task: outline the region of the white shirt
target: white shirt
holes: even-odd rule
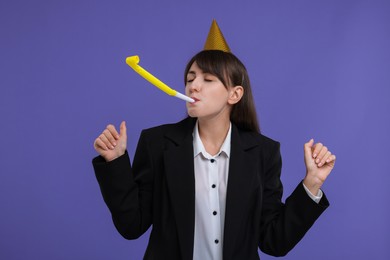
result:
[[[200,138],[198,128],[198,123],[196,123],[193,133],[194,162],[195,182],[195,224],[193,260],[206,260],[210,259],[217,260],[222,260],[223,241],[227,185],[228,181],[229,157],[230,156],[231,126],[219,152],[213,156],[207,153]]]
[[[222,260],[223,252],[223,243],[226,197],[229,168],[229,162],[231,146],[231,123],[228,132],[219,152],[213,156],[207,153],[199,136],[198,123],[197,121],[193,133],[194,164],[195,182],[195,223],[193,260]],[[322,199],[322,191],[320,190],[316,197],[303,185],[308,195],[317,203]]]

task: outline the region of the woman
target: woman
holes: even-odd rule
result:
[[[110,124],[95,141],[94,146],[100,155],[93,160],[96,175],[105,201],[111,212],[116,229],[127,239],[139,238],[151,225],[152,229],[144,259],[259,259],[257,248],[273,256],[284,255],[295,246],[329,204],[320,188],[334,166],[335,158],[326,147],[311,140],[303,146],[307,175],[285,202],[281,203],[282,185],[280,180],[281,162],[279,143],[260,135],[248,76],[245,67],[232,53],[218,50],[204,50],[191,59],[185,70],[186,94],[194,99],[195,103],[186,103],[189,117],[178,123],[160,126],[142,131],[132,166],[126,151],[127,138],[125,121],[121,123],[119,132]]]

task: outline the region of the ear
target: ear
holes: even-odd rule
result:
[[[228,103],[232,105],[233,105],[239,102],[241,99],[244,93],[244,90],[242,86],[236,86],[231,88],[230,87],[229,94]]]

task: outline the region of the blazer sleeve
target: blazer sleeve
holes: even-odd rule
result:
[[[149,229],[152,222],[153,184],[153,169],[147,139],[142,131],[136,151],[133,167],[132,166],[127,152],[122,156],[110,162],[106,162],[104,158],[100,156],[94,158],[92,162],[101,191],[103,198],[111,213],[114,224],[119,233],[126,239],[136,239]]]
[[[265,180],[263,194],[263,201],[262,216],[260,226],[261,230],[260,235],[259,248],[266,253],[275,256],[284,256],[299,242],[321,214],[330,205],[324,193],[322,198],[318,204],[311,199],[306,192],[301,182],[286,200],[285,204],[281,202],[283,191],[282,183],[280,179],[282,164],[280,152],[280,145],[276,142],[265,172]]]

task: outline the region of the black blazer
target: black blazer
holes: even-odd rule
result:
[[[142,131],[132,167],[127,153],[107,164],[101,156],[94,158],[93,164],[103,197],[112,215],[113,221],[120,234],[127,239],[139,238],[152,224],[152,230],[144,259],[192,259],[194,238],[195,200],[195,187],[192,131],[195,124],[195,119],[188,118],[178,123],[160,126]],[[223,259],[229,260],[238,259],[259,259],[258,247],[265,253],[276,256],[285,255],[296,245],[329,204],[324,194],[319,204],[315,203],[306,193],[301,183],[289,197],[284,205],[281,201],[283,188],[280,180],[281,162],[279,143],[259,134],[241,130],[232,125],[231,150],[227,191],[224,234]]]

